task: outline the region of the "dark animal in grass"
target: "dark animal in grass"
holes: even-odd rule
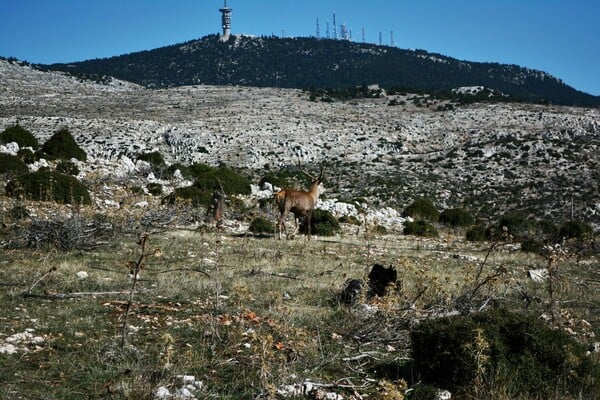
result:
[[[357,304],[364,295],[364,300],[368,300],[376,296],[381,297],[385,296],[388,288],[393,285],[397,285],[397,271],[391,266],[387,268],[380,264],[374,264],[367,277],[366,294],[365,291],[365,284],[363,280],[359,279],[350,279],[346,281],[342,290],[339,296],[339,301],[344,304],[349,305]]]

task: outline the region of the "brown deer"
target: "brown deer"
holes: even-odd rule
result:
[[[298,220],[301,217],[307,217],[308,239],[311,239],[311,220],[315,205],[319,196],[319,186],[323,179],[323,165],[321,165],[318,178],[302,170],[307,175],[313,179],[309,190],[305,191],[285,188],[275,194],[275,201],[279,210],[280,214],[277,225],[280,240],[282,229],[285,233],[287,238],[293,238],[299,229]],[[295,226],[295,230],[293,234],[289,236],[285,223],[288,212],[292,212],[294,216]]]

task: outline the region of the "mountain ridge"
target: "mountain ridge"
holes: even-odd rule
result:
[[[446,92],[461,86],[484,86],[508,95],[512,101],[592,107],[600,107],[600,97],[585,93],[568,86],[561,80],[545,72],[514,65],[465,61],[423,50],[409,50],[386,46],[330,39],[261,37],[234,34],[225,42],[217,35],[210,35],[202,38],[163,47],[106,58],[47,65],[37,64],[36,68],[67,72],[76,76],[100,81],[108,76],[153,88],[163,88],[203,84],[212,85],[231,85],[304,89],[312,87],[327,88],[341,88],[362,85],[377,84],[384,88],[401,88],[434,92]]]

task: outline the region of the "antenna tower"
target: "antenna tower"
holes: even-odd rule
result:
[[[231,33],[231,18],[232,8],[227,7],[227,2],[228,1],[224,0],[224,7],[218,10],[222,13],[222,30],[223,32],[221,36],[221,40],[226,41],[229,37]]]
[[[382,32],[379,32],[379,44],[381,47],[382,43]]]
[[[394,47],[395,45],[394,34],[393,29],[390,33],[390,46]]]
[[[362,27],[362,41],[364,44],[365,40],[365,29],[366,28]]]
[[[338,39],[337,34],[336,17],[335,10],[333,13],[333,38],[334,40]]]
[[[320,38],[320,33],[319,18],[317,18],[316,21],[316,38]]]
[[[330,26],[328,18],[326,21],[326,38],[329,39],[330,39]]]

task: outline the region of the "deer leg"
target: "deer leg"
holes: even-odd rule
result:
[[[279,218],[277,223],[278,235],[279,240],[283,239],[282,238],[282,231],[285,232],[287,238],[287,229],[285,223],[285,213],[282,213]]]
[[[311,238],[311,225],[312,211],[308,211],[307,214],[307,226],[308,234],[307,239],[310,240]]]

